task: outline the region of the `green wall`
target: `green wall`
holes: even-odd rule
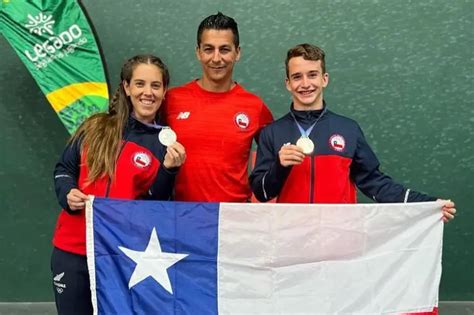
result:
[[[318,44],[326,50],[330,82],[324,96],[331,109],[359,121],[369,141],[382,163],[382,170],[409,186],[456,202],[459,213],[456,219],[445,227],[443,273],[440,294],[440,300],[474,300],[474,239],[473,235],[474,203],[470,198],[474,191],[474,77],[474,2],[470,0],[428,0],[418,1],[398,0],[347,1],[333,0],[261,0],[220,1],[202,0],[161,1],[83,0],[83,4],[94,24],[107,62],[113,90],[117,83],[121,64],[127,58],[137,53],[151,52],[162,57],[171,69],[172,85],[181,84],[199,76],[200,68],[194,56],[195,34],[198,23],[205,17],[220,10],[237,19],[241,34],[242,57],[237,66],[235,79],[262,97],[278,118],[288,110],[289,96],[283,86],[285,50],[296,44],[306,42]],[[50,240],[59,209],[52,185],[52,170],[62,150],[68,135],[34,81],[6,41],[0,37],[0,131],[0,203],[1,207],[0,234],[0,301],[52,301],[49,270]]]

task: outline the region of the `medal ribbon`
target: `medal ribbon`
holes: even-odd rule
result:
[[[163,126],[158,124],[157,125],[155,121],[153,124],[146,123],[141,121],[139,122],[147,126],[152,128],[157,129],[167,128],[167,126]],[[138,120],[133,112],[132,111],[131,116],[137,120]]]
[[[309,138],[309,136],[314,127],[320,119],[325,113],[326,111],[326,106],[313,124],[306,130],[304,130],[300,124],[298,122],[293,112],[291,112],[291,116],[292,116],[300,132],[301,136],[302,137]]]

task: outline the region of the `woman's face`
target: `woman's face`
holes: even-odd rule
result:
[[[133,112],[136,119],[145,123],[152,123],[155,119],[156,114],[160,107],[166,93],[166,90],[163,83],[163,76],[161,70],[156,65],[150,64],[139,64],[133,71],[130,83],[123,81],[123,85],[126,93],[130,98],[133,108]]]

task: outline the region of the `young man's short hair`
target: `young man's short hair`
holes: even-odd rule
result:
[[[289,76],[289,72],[288,65],[290,58],[301,57],[306,60],[316,61],[321,60],[321,66],[323,73],[326,73],[325,62],[325,54],[323,50],[317,46],[305,43],[294,46],[287,51],[287,56],[285,61],[286,73],[287,79]]]

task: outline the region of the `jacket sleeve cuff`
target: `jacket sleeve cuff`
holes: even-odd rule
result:
[[[272,199],[278,196],[291,170],[291,167],[285,167],[281,165],[278,159],[273,163],[273,165],[265,176],[265,180],[262,182],[263,190],[265,195],[265,199],[268,200]]]
[[[165,172],[168,174],[172,175],[176,175],[178,172],[180,168],[181,167],[177,167],[169,168],[165,167],[164,164],[161,164],[160,167]]]
[[[404,202],[423,202],[436,201],[438,198],[431,196],[415,191],[408,189],[405,194],[405,197]]]
[[[77,188],[76,186],[72,185],[67,185],[62,189],[62,193],[60,194],[59,203],[60,205],[68,214],[75,215],[81,212],[82,211],[72,210],[71,210],[68,204],[67,199],[67,195],[72,189]]]

